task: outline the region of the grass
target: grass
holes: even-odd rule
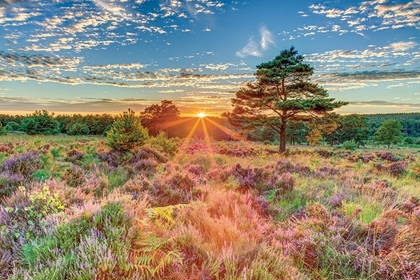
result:
[[[136,159],[136,154],[114,155],[101,137],[33,136],[20,135],[0,136],[0,144],[11,146],[11,152],[0,152],[0,187],[4,196],[0,203],[0,279],[305,279],[419,279],[420,259],[418,255],[420,240],[420,190],[417,183],[418,158],[407,159],[408,154],[419,151],[399,147],[390,151],[399,162],[406,162],[398,176],[390,172],[391,161],[380,158],[372,147],[349,151],[320,147],[291,147],[288,155],[275,154],[277,147],[246,142],[212,142],[213,155],[209,155],[204,141],[194,140],[181,156],[167,154],[158,160],[150,157],[157,154],[153,149],[138,147],[139,153],[148,158]],[[38,160],[34,160],[31,151],[39,151]]]

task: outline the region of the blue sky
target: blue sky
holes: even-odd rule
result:
[[[137,112],[164,99],[173,100],[184,116],[202,111],[215,115],[231,109],[230,100],[245,82],[254,80],[255,65],[272,60],[282,50],[294,46],[315,69],[314,80],[328,90],[331,97],[351,103],[338,111],[344,113],[420,112],[420,0],[402,1],[375,0],[371,1],[335,1],[229,0],[106,0],[77,1],[0,0],[0,50],[0,113],[26,113],[41,109],[59,113],[118,113],[130,108]]]

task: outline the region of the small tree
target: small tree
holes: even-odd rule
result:
[[[180,119],[180,112],[176,106],[171,101],[167,100],[161,101],[161,105],[155,104],[148,107],[141,113],[141,121],[142,125],[148,129],[149,133],[153,136],[157,136],[160,131],[164,130],[164,124]]]
[[[129,151],[136,147],[141,146],[145,144],[149,137],[147,129],[142,126],[139,118],[135,116],[135,112],[128,108],[128,112],[124,112],[117,117],[111,127],[109,131],[106,133],[107,137],[106,144],[114,150],[122,152]]]
[[[367,121],[367,117],[362,115],[353,114],[349,115],[339,115],[333,116],[338,126],[337,129],[330,134],[325,136],[328,143],[332,145],[336,143],[338,144],[347,141],[352,141],[356,144],[357,148],[361,145],[364,146],[369,137],[369,125]]]
[[[232,98],[233,112],[223,114],[228,118],[232,125],[248,128],[253,128],[261,126],[269,127],[278,133],[280,138],[279,147],[279,152],[283,154],[286,150],[286,133],[287,123],[291,121],[298,122],[296,121],[309,120],[325,116],[328,112],[347,104],[346,102],[334,102],[334,98],[329,98],[326,90],[311,81],[311,76],[315,70],[308,64],[304,63],[304,58],[292,47],[283,51],[271,61],[257,65],[257,71],[255,74],[257,81],[252,83],[250,82],[236,93],[236,98]]]
[[[77,123],[72,123],[67,126],[67,134],[70,135],[87,135],[90,133],[89,126],[88,128],[87,124]]]
[[[403,133],[401,132],[403,128],[402,124],[399,121],[391,119],[383,122],[376,132],[375,132],[373,140],[378,143],[387,145],[388,149],[389,149],[391,144],[396,144],[402,141],[403,139]]]
[[[21,129],[25,132],[30,135],[35,135],[39,134],[48,135],[58,134],[60,130],[60,125],[58,121],[54,119],[54,113],[50,113],[45,110],[37,111],[29,115],[22,121],[21,125]]]
[[[9,122],[5,125],[5,129],[8,131],[18,131],[20,129],[20,125],[16,122],[15,121],[11,121]]]
[[[153,137],[150,138],[148,142],[153,148],[155,148],[161,152],[165,153],[170,156],[171,156],[175,155],[178,150],[178,146],[176,140],[176,138],[168,138],[165,133],[162,130],[157,136]]]

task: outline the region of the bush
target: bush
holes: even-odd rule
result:
[[[162,130],[156,137],[154,137],[150,138],[149,143],[150,145],[160,151],[170,156],[171,156],[175,155],[178,150],[178,146],[176,142],[176,139],[172,138],[170,140]]]
[[[76,123],[72,123],[74,124],[70,124],[67,129],[67,134],[70,135],[88,135],[90,132],[89,128],[86,124]]]
[[[9,158],[0,165],[0,172],[7,172],[12,173],[19,174],[26,177],[31,177],[33,174],[35,172],[42,167],[38,153],[34,152],[26,152],[28,153],[23,153],[13,157]]]
[[[117,117],[113,124],[111,128],[107,133],[107,137],[106,144],[114,150],[122,152],[129,151],[136,147],[143,146],[149,137],[147,130],[141,124],[139,118],[135,117],[135,112],[129,109],[128,112],[124,112]]]
[[[348,140],[344,142],[343,141],[342,147],[343,149],[350,150],[355,150],[357,147],[357,145],[354,140]]]
[[[60,125],[58,121],[53,118],[53,114],[50,115],[45,109],[41,111],[35,111],[33,114],[29,115],[22,121],[21,128],[23,131],[30,135],[36,135],[40,134],[47,135],[51,135],[58,134],[60,130]]]
[[[17,122],[12,121],[8,122],[5,126],[5,129],[8,131],[17,131],[20,129],[20,125]]]
[[[414,144],[414,139],[411,137],[408,137],[404,138],[404,144],[408,144],[409,145]]]
[[[7,132],[6,128],[2,126],[1,121],[0,123],[0,135],[6,135],[7,133]]]

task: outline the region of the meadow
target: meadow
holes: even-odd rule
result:
[[[103,137],[64,136],[34,136],[10,134],[0,138],[0,279],[294,279],[420,279],[420,162],[418,149],[358,149],[354,151],[324,147],[291,147],[284,155],[278,155],[276,146],[240,141],[206,141],[194,138],[187,145],[177,142],[177,152],[166,152],[149,143],[130,152],[121,153],[110,150]]]

